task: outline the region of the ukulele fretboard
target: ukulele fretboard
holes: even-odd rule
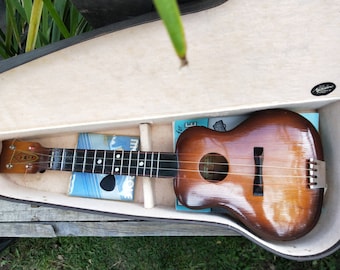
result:
[[[177,158],[176,154],[172,153],[149,152],[133,151],[98,150],[75,149],[55,148],[50,151],[49,169],[54,170],[90,173],[106,174],[125,175],[137,176],[160,177],[172,177],[176,175],[177,171]]]

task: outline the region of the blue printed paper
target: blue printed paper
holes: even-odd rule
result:
[[[108,176],[105,174],[83,173],[74,172],[72,175],[69,191],[69,195],[74,196],[93,198],[130,201],[134,199],[135,176],[124,176],[120,175]],[[105,135],[90,133],[81,133],[79,135],[77,148],[80,149],[114,150],[129,150],[136,151],[139,147],[139,137]],[[113,184],[112,188],[106,190],[101,187],[101,181],[112,181],[108,184]]]

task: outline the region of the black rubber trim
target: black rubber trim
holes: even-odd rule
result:
[[[0,237],[0,254],[3,251],[16,241],[18,238],[1,237]]]

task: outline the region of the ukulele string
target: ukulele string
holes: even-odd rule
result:
[[[296,170],[303,170],[308,173],[312,169],[307,168],[307,164],[312,163],[317,166],[317,161],[314,162],[306,161],[306,166],[300,167],[292,167],[272,165],[260,165],[250,164],[234,163],[224,162],[190,161],[185,160],[180,162],[180,164],[191,165],[216,166],[241,167],[246,168],[250,168],[260,167],[265,169]],[[119,159],[119,167],[123,161],[123,168],[128,168],[129,166],[124,165],[124,159],[129,160],[136,163],[135,167],[131,165],[132,168],[137,167],[137,162],[154,163],[158,162],[156,159],[141,159],[133,158],[129,159],[122,156],[121,158],[116,158],[114,157],[110,158],[106,158],[105,166],[110,167],[115,166],[115,161]],[[97,163],[93,160],[92,162],[88,163],[82,161],[81,163],[76,163],[75,165],[89,166],[93,166]],[[178,163],[178,160],[172,160],[160,159],[159,163]],[[254,161],[254,157],[262,157],[260,156],[253,156],[252,158],[246,157],[234,157],[234,159],[248,160]],[[42,157],[51,158],[53,155],[42,153],[35,153]],[[151,169],[157,169],[153,166],[142,165],[146,170]],[[225,174],[225,172],[215,171],[208,171],[209,173],[216,174]],[[61,164],[72,164],[72,162],[60,161],[54,163]],[[179,171],[182,169],[173,169],[159,168],[159,169],[171,171]],[[194,156],[194,154],[181,154],[181,157],[185,156],[186,157]],[[43,162],[40,161],[35,163],[44,164],[49,164],[50,160]],[[271,159],[271,162],[280,162],[280,160],[276,159]],[[93,157],[88,157],[84,159],[94,159]],[[191,172],[197,171],[192,169]],[[139,152],[142,153],[149,153],[147,152]],[[159,152],[155,152],[156,155]],[[102,158],[96,158],[99,159],[104,159]],[[174,154],[173,152],[169,154]],[[83,156],[79,158],[84,158]],[[218,154],[215,156],[219,156]],[[189,172],[190,170],[186,170]]]
[[[247,187],[252,188],[255,186],[261,186],[265,188],[276,187],[280,187],[281,192],[282,191],[287,191],[291,190],[294,192],[298,190],[297,188],[300,187],[307,188],[307,181],[306,183],[296,182],[287,181],[287,178],[293,179],[292,178],[298,179],[301,178],[306,179],[307,177],[308,176],[276,175],[272,176],[266,175],[262,175],[264,178],[264,183],[260,184],[257,184],[253,182],[253,178],[249,179],[245,179],[245,178],[238,179],[238,182],[245,188]],[[234,176],[245,176],[254,177],[257,175],[255,174],[246,174],[248,175],[241,173],[229,173],[225,176],[229,175]],[[267,176],[268,177],[282,178],[282,180],[273,182],[266,181]],[[207,182],[211,182],[216,184],[221,183],[226,181],[209,180],[206,180]],[[24,183],[26,180],[26,175],[28,175],[27,169],[24,174]],[[151,175],[145,174],[147,175],[142,175],[144,176],[149,177],[155,177],[155,175]],[[189,172],[189,170],[175,170],[178,171],[182,171]],[[197,173],[197,171],[195,170],[191,170],[191,172]],[[192,178],[193,182],[197,180],[197,178]],[[119,173],[114,173],[114,175],[122,175]],[[190,181],[191,177],[186,179]],[[142,176],[138,174],[135,176]],[[231,183],[233,183],[232,180]],[[283,178],[286,177],[285,179]]]
[[[209,171],[205,173],[219,175],[224,175],[227,177],[228,175],[232,176],[236,176],[251,177],[261,176],[265,178],[276,178],[295,179],[307,179],[308,176],[306,174],[302,175],[282,174],[261,174],[261,175],[253,173],[245,173],[213,171]],[[149,170],[149,173],[139,174],[136,170],[136,173],[130,173],[131,175],[142,176],[146,176],[155,177],[157,174],[152,172],[157,169],[153,167],[145,167],[145,170]],[[181,169],[173,169],[161,169],[164,171],[172,171],[184,173],[196,173],[198,172],[203,173],[199,170]],[[301,170],[308,171],[304,168],[285,168],[288,169]],[[118,172],[113,172],[112,174],[117,175],[125,175],[124,173]],[[286,183],[281,184],[281,183],[271,183],[268,185],[286,185]],[[129,166],[122,166],[121,167],[119,163],[119,167],[123,169],[128,170]],[[45,165],[50,163],[48,162],[35,162],[38,164],[42,164]],[[84,163],[86,167],[87,166],[93,166],[93,164]],[[106,163],[105,167],[112,168],[112,165],[107,165]],[[22,165],[28,163],[16,163]],[[83,171],[86,173],[90,173],[92,172]],[[250,165],[247,167],[255,167]],[[105,172],[105,168],[101,171]],[[61,165],[61,162],[56,163]],[[83,166],[84,164],[77,164]],[[110,174],[112,173],[103,173],[106,174]],[[131,171],[131,166],[130,169]],[[245,180],[247,179],[242,179]]]
[[[158,170],[167,171],[185,172],[190,173],[194,173],[198,171],[209,174],[221,175],[250,176],[257,177],[255,176],[276,177],[302,178],[307,176],[286,175],[280,174],[266,174],[244,173],[240,172],[240,173],[226,171],[206,170],[183,169],[163,168],[158,168]],[[260,166],[265,169],[267,168],[285,170],[289,170],[293,171],[303,170],[306,174],[312,170],[305,167],[298,167],[294,168],[290,167],[268,166],[264,166]],[[137,165],[133,166],[128,166],[120,164],[116,166],[126,170],[130,169],[136,169]],[[233,164],[230,166],[235,166],[251,168],[255,168],[260,165],[251,165],[239,164],[235,165]],[[93,163],[77,163],[73,166],[81,165],[82,167],[89,166],[94,167]],[[157,170],[154,166],[143,166],[143,169],[152,171]],[[12,165],[20,165],[31,164],[26,162],[13,162]],[[36,164],[42,165],[51,164],[48,161],[44,162],[33,162]],[[116,167],[114,165],[106,164],[102,167],[108,168]],[[71,164],[73,163],[61,162],[54,162],[59,165],[64,164]],[[199,164],[211,165],[211,163],[199,162]],[[185,164],[195,164],[195,162],[188,162]],[[215,165],[221,166],[221,163],[216,163]],[[229,166],[231,164],[223,164]],[[141,167],[138,168],[141,169]]]

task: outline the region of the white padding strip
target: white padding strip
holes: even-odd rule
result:
[[[143,185],[144,204],[144,208],[153,208],[154,206],[154,194],[153,190],[152,179],[149,177],[142,177]],[[151,128],[150,124],[145,123],[145,124],[139,124],[140,130],[141,150],[142,151],[151,151],[152,149]]]

